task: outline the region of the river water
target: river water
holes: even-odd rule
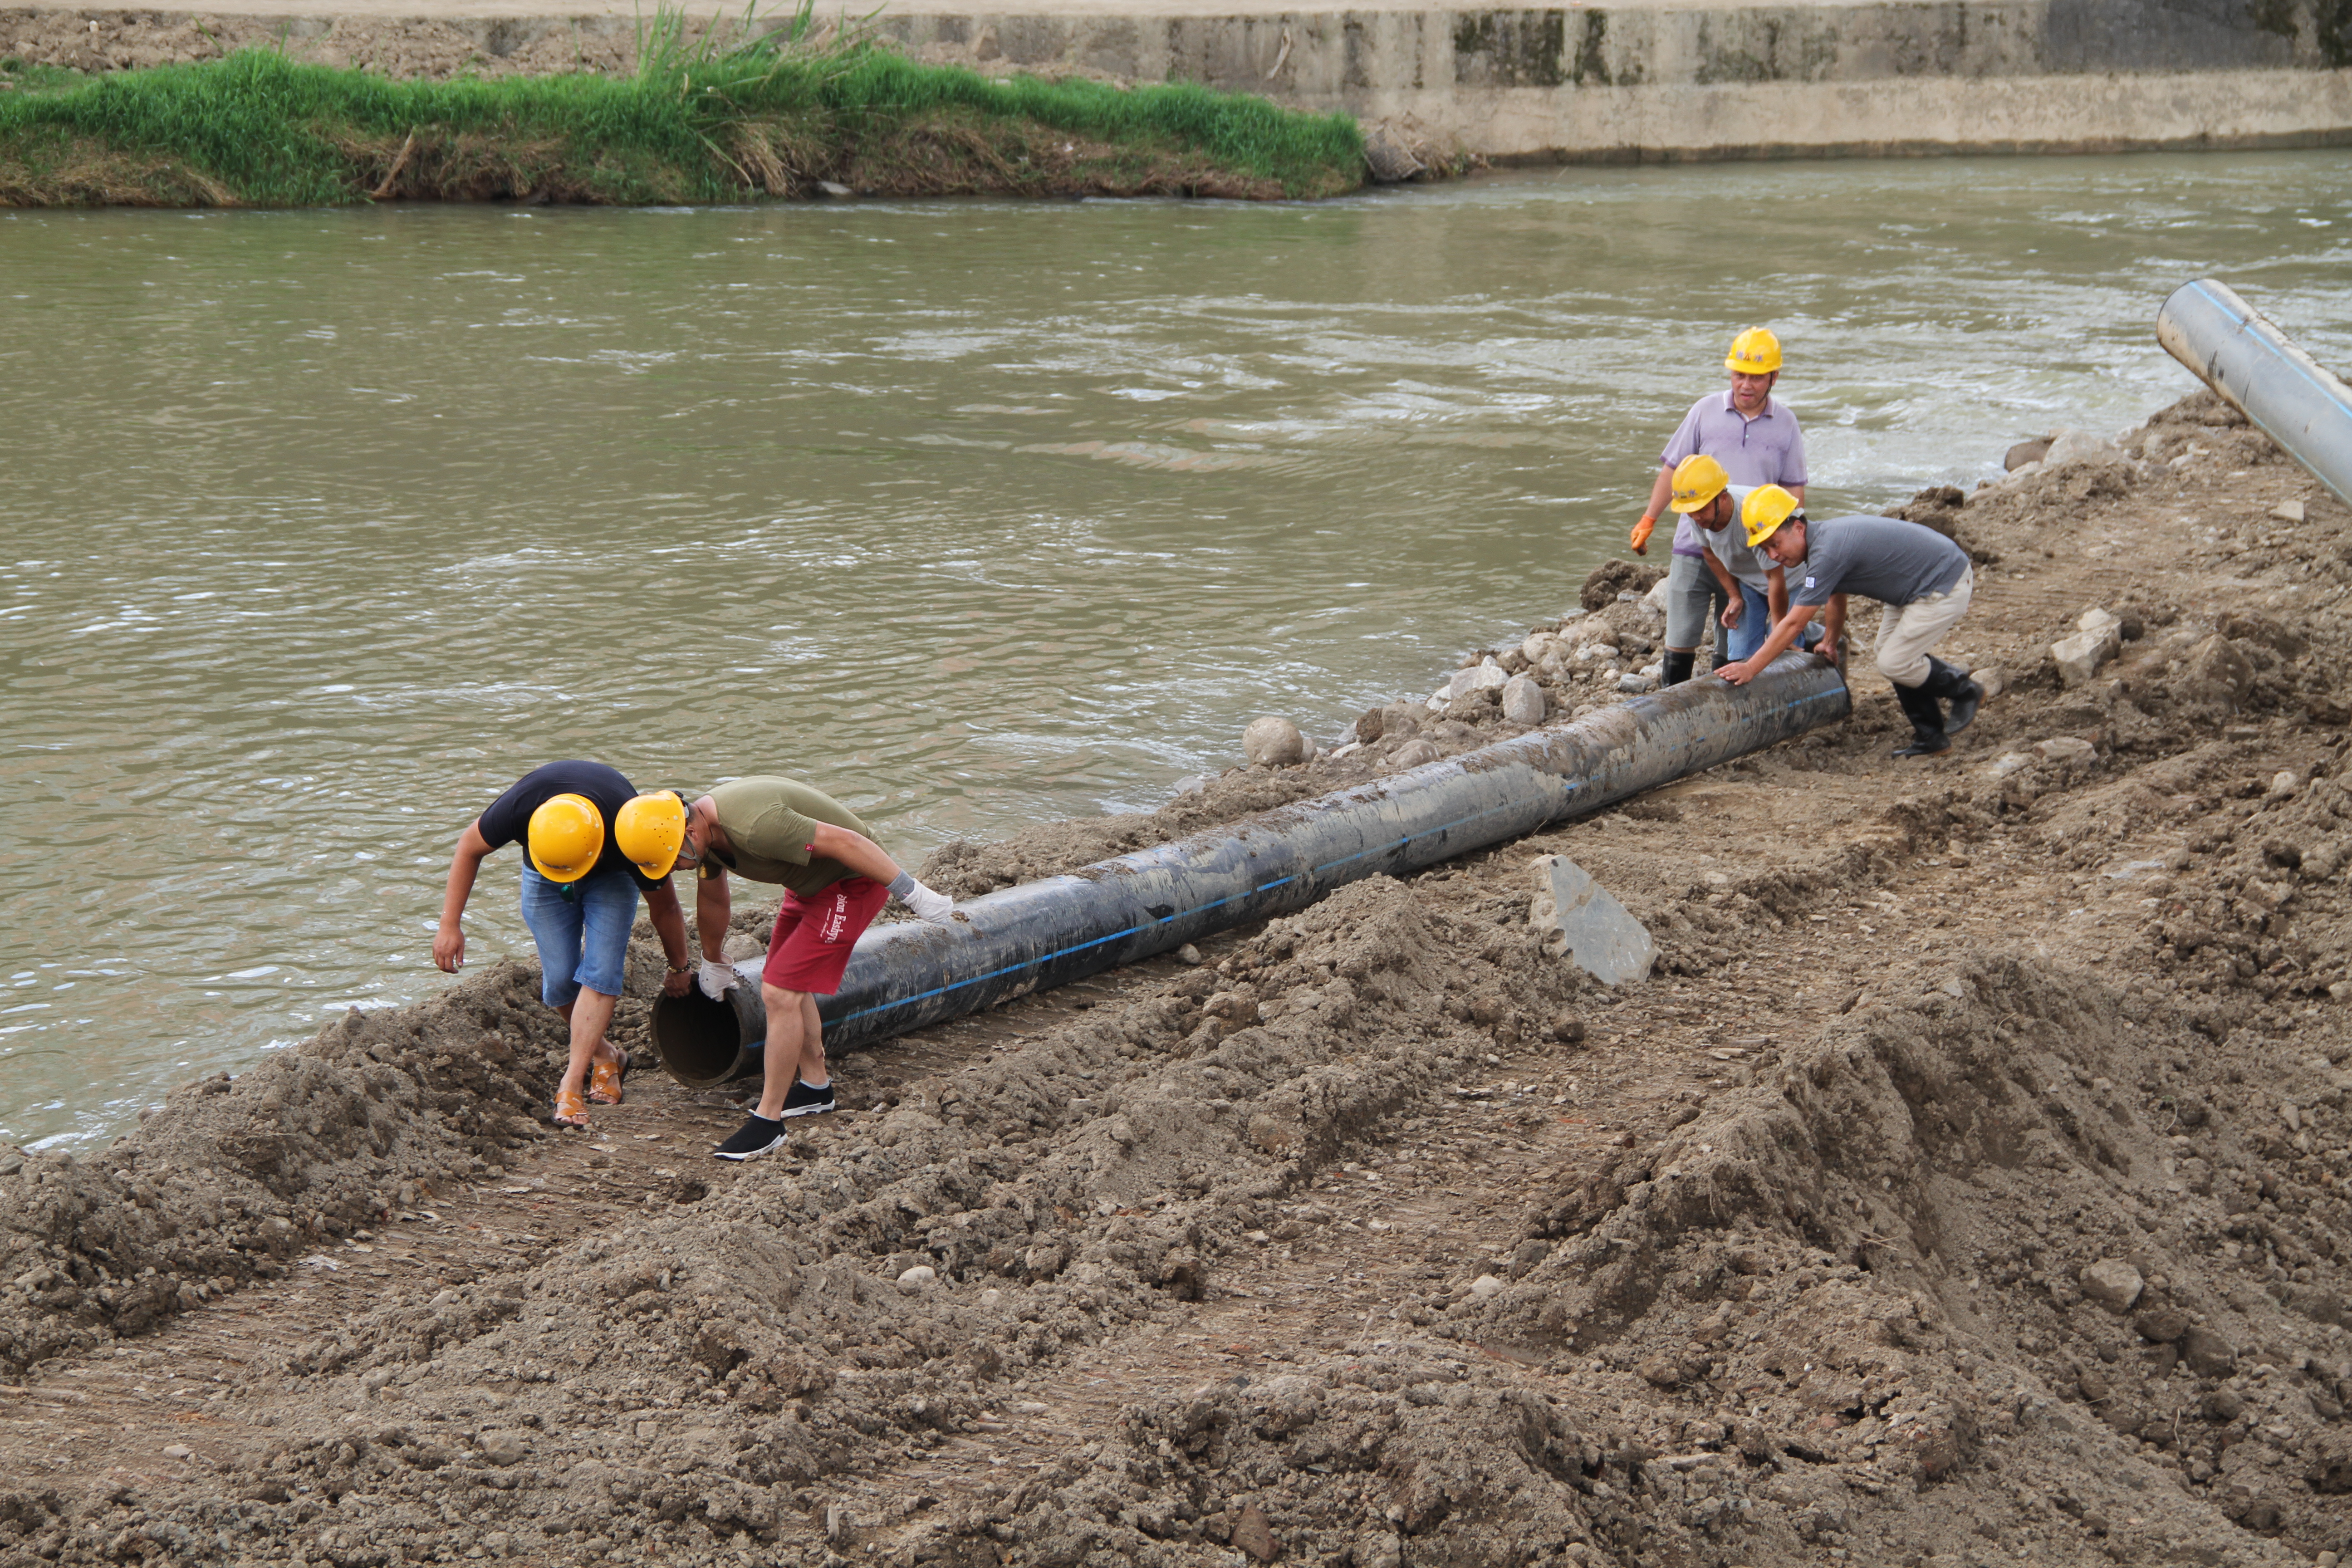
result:
[[[180,1081],[293,1045],[342,1008],[416,999],[445,984],[427,952],[451,842],[474,814],[539,760],[594,755],[650,788],[783,771],[839,794],[910,864],[943,838],[1163,800],[1181,775],[1230,763],[1249,718],[1277,711],[1329,738],[1367,704],[1430,689],[1459,651],[1559,614],[1637,513],[1661,443],[1741,326],[1769,321],[1789,345],[1782,391],[1808,428],[1817,515],[1991,474],[2009,442],[2061,424],[2113,432],[2191,388],[2150,335],[2155,307],[2184,278],[2220,275],[2335,363],[2352,359],[2352,162],[2320,153],[1518,173],[1315,206],[939,202],[678,211],[433,210],[0,214],[0,654],[7,696],[0,763],[0,1137],[89,1148]],[[510,851],[492,862],[468,915],[472,957],[523,951]]]

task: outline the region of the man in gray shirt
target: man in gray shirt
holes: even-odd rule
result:
[[[1974,681],[1927,652],[1966,613],[1972,593],[1972,569],[1966,552],[1948,539],[1924,526],[1891,518],[1857,516],[1809,523],[1790,493],[1776,485],[1751,491],[1741,510],[1748,540],[1784,570],[1791,581],[1791,606],[1754,656],[1717,671],[1734,685],[1746,684],[1796,641],[1816,613],[1825,611],[1823,646],[1833,647],[1843,627],[1848,594],[1877,599],[1886,607],[1874,655],[1878,669],[1889,679],[1916,734],[1911,743],[1895,752],[1896,757],[1932,755],[1949,749],[1948,735],[1970,723],[1984,694]]]

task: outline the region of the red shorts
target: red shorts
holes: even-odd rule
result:
[[[888,900],[887,885],[865,876],[851,876],[807,897],[786,891],[769,943],[762,976],[764,984],[793,991],[829,996],[837,990],[856,942]]]

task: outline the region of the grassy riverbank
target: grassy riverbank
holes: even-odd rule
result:
[[[1355,188],[1364,179],[1361,136],[1345,116],[1307,116],[1258,100],[1177,84],[1124,90],[1085,80],[992,79],[961,68],[922,66],[871,43],[807,53],[761,43],[724,52],[651,47],[635,77],[585,73],[485,80],[406,81],[293,62],[274,50],[251,49],[209,63],[126,71],[66,83],[32,81],[0,98],[0,205],[32,206],[102,205],[301,206],[394,200],[501,200],[599,204],[697,203],[815,195],[826,183],[877,195],[1326,196]]]

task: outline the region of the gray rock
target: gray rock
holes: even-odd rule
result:
[[[1246,728],[1243,739],[1244,755],[1250,765],[1269,767],[1293,765],[1304,760],[1307,753],[1305,737],[1296,725],[1286,719],[1269,716],[1256,719]]]
[[[2110,622],[2094,630],[2081,630],[2051,645],[2051,655],[2065,688],[2072,689],[2090,681],[2105,665],[2112,661],[2120,653],[2121,633],[2110,617]]]
[[[916,1294],[931,1288],[937,1281],[936,1270],[929,1265],[916,1265],[900,1273],[896,1279],[897,1288],[905,1294]]]
[[[1529,910],[1530,924],[1542,934],[1543,950],[1555,957],[1568,956],[1605,984],[1614,985],[1624,980],[1647,978],[1655,959],[1655,945],[1645,929],[1576,863],[1562,856],[1546,855],[1532,862],[1536,889]]]
[[[1504,718],[1512,723],[1532,727],[1542,723],[1547,713],[1547,700],[1540,683],[1527,675],[1511,677],[1503,688],[1501,702]]]
[[[1493,1274],[1480,1275],[1468,1288],[1471,1295],[1475,1299],[1483,1300],[1491,1298],[1505,1289],[1505,1281]]]
[[[1417,767],[1440,760],[1443,753],[1433,742],[1425,738],[1418,738],[1408,742],[1396,752],[1392,760],[1394,767],[1401,770]]]
[[[832,181],[820,181],[816,183],[818,191],[828,197],[845,198],[855,195],[850,187]]]
[[[2007,689],[2007,678],[2004,671],[1994,666],[1970,671],[1970,679],[1976,682],[1983,692],[1983,700],[1989,701],[2000,696]]]
[[[2138,1299],[2144,1288],[2144,1280],[2137,1268],[2123,1259],[2103,1258],[2084,1267],[2078,1279],[2084,1295],[2119,1314],[2128,1312]]]
[[[2113,442],[2084,431],[2069,429],[2060,432],[2051,442],[2047,451],[2041,460],[2042,467],[2052,469],[2084,464],[2119,464],[2127,460],[2120,448]]]
[[[25,1157],[21,1151],[14,1149],[0,1150],[0,1176],[16,1174],[24,1168]]]
[[[1655,675],[1639,671],[1633,671],[1622,674],[1615,684],[1618,690],[1631,694],[1647,693],[1657,688],[1657,679]]]
[[[1498,664],[1487,661],[1456,671],[1449,679],[1446,695],[1450,700],[1482,690],[1498,690],[1506,686],[1510,679]]]
[[[2190,1326],[2187,1312],[2177,1305],[2159,1301],[2153,1304],[2143,1304],[2133,1320],[2133,1326],[2140,1337],[2153,1343],[2171,1343],[2179,1341]]]
[[[185,1445],[174,1443],[164,1447],[162,1451],[166,1458],[183,1460],[193,1458],[193,1450]]]
[[[2032,749],[2033,753],[2042,761],[2066,771],[2084,771],[2096,763],[2096,750],[2091,742],[2077,737],[2059,736],[2039,742]]]
[[[1185,943],[1177,950],[1174,956],[1181,963],[1190,966],[1200,966],[1205,963],[1205,955],[1195,944]]]
[[[492,1465],[503,1468],[519,1463],[528,1456],[529,1448],[522,1435],[513,1430],[483,1431],[477,1439],[477,1446],[483,1458]]]

